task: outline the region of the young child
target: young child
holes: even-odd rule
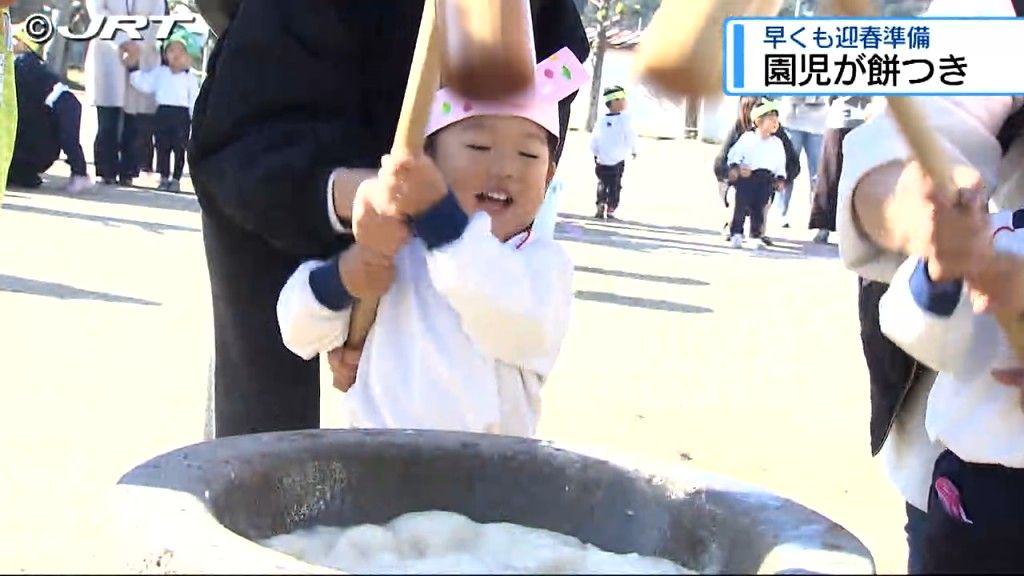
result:
[[[748,214],[750,219],[750,237],[757,240],[757,249],[772,245],[764,236],[765,214],[772,192],[784,186],[787,175],[786,153],[782,141],[778,138],[773,137],[779,126],[777,104],[767,100],[751,109],[751,117],[755,128],[744,133],[730,149],[727,156],[728,179],[736,189],[732,222],[730,228],[730,241],[733,248],[743,248],[743,227]]]
[[[595,160],[595,172],[598,179],[596,218],[615,219],[614,214],[619,204],[625,161],[629,155],[636,157],[636,135],[630,116],[625,113],[627,104],[625,90],[619,86],[613,86],[602,92],[605,103],[609,111],[595,126],[591,141],[591,150]]]
[[[157,169],[161,177],[160,189],[175,192],[179,192],[185,161],[185,153],[189,138],[192,113],[199,90],[198,80],[191,72],[193,60],[201,57],[201,48],[191,33],[179,27],[164,43],[163,50],[165,64],[147,71],[135,70],[130,75],[131,84],[141,92],[154,94],[158,107],[154,118],[155,126],[155,143],[157,151]],[[174,153],[174,165],[172,174],[170,159]]]
[[[40,174],[45,172],[57,161],[63,149],[71,170],[71,176],[65,189],[69,194],[77,194],[91,187],[92,183],[88,175],[86,161],[80,140],[82,106],[78,99],[42,59],[42,46],[29,37],[22,26],[17,26],[14,35],[14,71],[18,95],[17,132],[7,180],[8,185],[32,188],[42,185]]]
[[[963,280],[933,281],[926,261],[911,257],[898,270],[879,305],[880,325],[884,334],[919,361],[939,372],[927,399],[925,425],[930,439],[945,448],[934,465],[925,521],[922,561],[924,573],[1019,573],[1024,570],[1024,551],[1019,542],[1024,529],[1024,407],[1021,388],[1004,384],[1002,379],[1022,366],[993,316],[974,311],[971,292]],[[1024,210],[993,214],[991,228],[995,254],[1024,255]],[[985,268],[988,282],[1020,292],[1021,260],[1012,260],[1008,269],[1006,255]],[[967,244],[967,237],[956,239]]]
[[[550,235],[531,231],[555,168],[552,160],[559,133],[558,101],[585,83],[587,74],[571,51],[565,48],[538,65],[535,95],[502,102],[470,102],[445,89],[436,94],[427,131],[426,155],[401,158],[383,157],[379,178],[360,187],[358,196],[368,196],[375,205],[390,205],[409,221],[413,236],[395,254],[393,282],[380,300],[376,321],[363,348],[354,385],[344,399],[351,424],[357,427],[441,429],[532,436],[538,421],[541,384],[552,369],[568,324],[573,266],[566,252]],[[372,246],[375,231],[356,229],[357,243],[330,261],[307,261],[298,268],[281,291],[278,303],[279,328],[285,345],[304,360],[339,347],[346,338],[353,295],[367,277],[385,277],[387,248]]]

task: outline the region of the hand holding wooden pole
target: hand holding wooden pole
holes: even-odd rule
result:
[[[436,23],[435,0],[425,0],[412,63],[391,152],[422,152],[425,131],[433,98],[438,88],[441,59],[441,52]],[[379,300],[375,299],[356,300],[352,308],[347,339],[344,347],[355,350],[362,348],[374,321]]]
[[[924,171],[939,190],[951,197],[959,192],[952,188],[953,184],[951,164],[938,138],[928,126],[927,119],[914,100],[908,97],[891,96],[886,98],[890,113],[903,134],[914,157],[921,165]],[[1024,322],[1012,313],[998,312],[994,315],[1019,359],[1024,360]],[[868,0],[833,0],[840,12],[852,16],[871,16],[877,13],[873,4]]]
[[[470,98],[496,99],[512,95],[532,86],[536,62],[529,0],[425,0],[409,77],[391,153],[423,153],[426,127],[434,97],[439,87],[439,76],[443,68],[446,82],[455,90]],[[351,313],[348,336],[344,346],[352,351],[362,348],[375,319],[378,301],[366,299],[355,302]]]

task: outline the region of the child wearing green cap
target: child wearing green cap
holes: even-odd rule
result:
[[[157,170],[161,176],[160,189],[175,192],[179,191],[185,160],[185,153],[189,138],[192,114],[199,91],[198,79],[191,72],[193,60],[200,57],[200,47],[194,36],[184,29],[178,29],[163,43],[164,64],[148,71],[136,70],[130,74],[130,83],[140,91],[154,95],[158,106],[155,117],[155,140],[157,155]],[[173,173],[171,169],[171,156],[173,152],[174,156]]]
[[[772,245],[764,236],[765,214],[773,190],[779,190],[785,183],[787,176],[787,160],[785,148],[781,140],[772,136],[779,130],[778,105],[768,99],[752,108],[750,115],[754,125],[753,129],[744,133],[727,153],[728,180],[736,189],[733,218],[730,227],[730,242],[733,248],[743,248],[743,228],[748,215],[750,220],[750,237],[756,240],[758,249]]]
[[[632,155],[635,159],[636,134],[629,115],[624,113],[626,108],[626,94],[624,88],[616,85],[604,90],[603,97],[609,112],[595,125],[591,142],[591,150],[595,160],[595,173],[598,178],[596,218],[615,219],[614,214],[619,204],[626,157]]]

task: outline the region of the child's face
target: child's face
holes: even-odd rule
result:
[[[550,158],[547,132],[537,124],[523,118],[504,116],[476,116],[456,123],[437,133],[434,150],[435,162],[463,209],[469,214],[486,211],[492,217],[492,233],[503,241],[526,229],[535,219],[554,171],[554,165]]]
[[[625,99],[617,99],[610,102],[609,107],[610,111],[615,113],[619,113],[625,110],[627,106],[627,103]]]
[[[20,54],[25,53],[30,51],[30,48],[24,43],[16,38],[15,37],[13,44],[13,54]]]
[[[771,135],[777,132],[779,125],[778,114],[773,111],[762,116],[755,121],[758,131],[763,135]]]
[[[191,66],[191,58],[183,45],[178,42],[173,42],[165,49],[165,56],[169,67],[176,72],[187,71]]]

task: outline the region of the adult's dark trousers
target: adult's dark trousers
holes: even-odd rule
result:
[[[157,172],[165,179],[172,176],[176,180],[181,180],[185,163],[185,155],[189,137],[191,121],[189,107],[167,106],[160,105],[157,110],[155,116],[156,130]],[[171,157],[173,153],[173,174],[171,170]]]
[[[155,145],[156,119],[156,113],[153,114],[139,114],[135,115],[136,127],[136,140],[135,151],[137,163],[137,171],[155,172],[155,157],[156,149]]]
[[[97,112],[98,127],[94,145],[94,157],[97,177],[108,179],[122,178],[133,179],[137,171],[136,158],[136,115],[125,114],[122,107],[98,107]]]
[[[922,563],[923,573],[1024,573],[1024,469],[966,462],[948,450],[939,455],[933,471],[925,530]]]
[[[203,211],[203,236],[211,284],[214,326],[215,354],[213,373],[213,435],[223,437],[253,433],[319,428],[320,418],[319,360],[305,361],[288,350],[281,341],[276,315],[276,304],[279,293],[288,278],[301,262],[301,258],[280,252],[260,237],[242,229],[214,212]]]
[[[598,205],[605,205],[610,212],[614,212],[618,207],[620,198],[625,161],[612,165],[595,164],[595,173],[598,179],[597,200]]]
[[[745,221],[749,215],[750,221],[750,238],[759,238],[764,235],[765,227],[765,215],[774,184],[774,176],[770,171],[758,169],[752,172],[749,177],[737,179],[734,184],[735,190],[734,210],[730,230],[730,235],[742,235]]]

